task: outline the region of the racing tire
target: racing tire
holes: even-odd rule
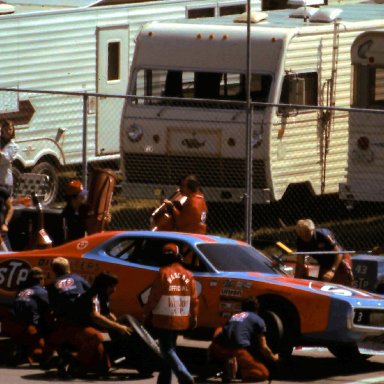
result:
[[[52,203],[56,200],[58,192],[59,187],[59,183],[58,172],[55,166],[46,161],[43,161],[39,163],[32,169],[32,173],[35,173],[49,176],[49,185],[48,190],[45,194],[43,200],[40,202],[44,205],[48,205]]]
[[[159,346],[150,334],[140,322],[131,315],[126,315],[124,323],[129,323],[127,324],[133,328],[133,332],[130,338],[130,344],[135,348],[131,348],[132,352],[129,357],[133,363],[135,369],[137,369],[140,374],[144,376],[150,376],[154,371],[159,370],[163,362],[163,358]]]
[[[358,362],[362,362],[368,359],[372,355],[364,354],[360,353],[357,343],[352,342],[350,343],[341,343],[328,346],[328,350],[339,360],[345,362],[351,362],[349,361]]]
[[[274,353],[279,353],[281,360],[284,361],[288,360],[291,356],[293,351],[293,346],[290,340],[289,333],[287,327],[284,323],[283,318],[278,313],[273,310],[266,310],[260,313],[265,322],[267,330],[267,334],[266,336],[268,345]]]

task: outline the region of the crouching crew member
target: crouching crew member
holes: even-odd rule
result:
[[[198,300],[196,290],[194,276],[180,264],[180,256],[177,244],[167,244],[163,247],[161,261],[162,266],[154,282],[147,302],[144,308],[144,320],[146,323],[150,322],[157,332],[161,351],[166,362],[160,372],[157,382],[159,384],[171,384],[172,378],[172,371],[176,376],[180,384],[186,384],[195,383],[193,378],[177,355],[176,350],[176,344],[178,333],[184,330],[195,328],[197,324]]]
[[[10,323],[4,324],[4,330],[19,347],[18,355],[13,357],[16,359],[13,363],[22,363],[25,357],[30,364],[40,361],[42,356],[45,343],[45,339],[50,329],[47,321],[49,312],[50,312],[48,298],[48,294],[44,286],[44,277],[42,269],[35,267],[30,270],[22,290],[17,293],[13,306],[14,319]]]
[[[51,268],[55,276],[54,280],[48,287],[47,285],[50,306],[55,318],[55,325],[47,341],[45,349],[45,360],[41,367],[46,369],[50,368],[56,351],[61,349],[64,345],[71,344],[75,330],[72,320],[75,309],[75,301],[91,286],[84,278],[77,274],[71,272],[69,261],[63,257],[57,257],[52,261]]]
[[[261,355],[262,359],[271,362],[278,362],[279,356],[273,353],[269,347],[266,340],[266,326],[264,320],[258,315],[259,305],[257,298],[250,298],[242,302],[242,312],[235,314],[229,319],[228,323],[221,328],[217,329],[213,340],[209,348],[209,355],[211,360],[222,365],[227,379],[234,379],[238,370],[242,380],[247,381],[263,381],[268,379],[270,375],[268,368],[261,360],[259,356]]]
[[[108,373],[110,366],[109,356],[104,347],[105,336],[103,332],[108,333],[113,343],[120,343],[122,337],[131,335],[132,330],[129,326],[119,323],[116,318],[110,310],[110,296],[115,292],[118,281],[118,277],[108,272],[103,272],[96,276],[94,281],[90,289],[80,296],[75,305],[75,310],[72,317],[72,321],[77,327],[72,342],[77,352],[77,365],[75,365],[76,374],[80,374],[88,372],[94,372],[104,376]],[[112,344],[111,349],[114,349]]]
[[[312,220],[308,219],[303,219],[298,221],[296,225],[297,241],[297,252],[320,252],[324,251],[324,254],[315,254],[311,255],[319,264],[320,267],[318,279],[322,281],[337,283],[349,286],[353,286],[353,280],[352,263],[350,255],[345,253],[337,253],[343,249],[337,242],[334,235],[329,229],[323,228],[316,228]],[[306,272],[305,263],[305,255],[297,255],[295,277],[302,278],[308,277]],[[332,253],[325,253],[327,252],[334,252]]]
[[[52,262],[51,267],[56,277],[52,284],[48,288],[50,303],[56,315],[63,320],[70,318],[73,312],[73,306],[76,299],[87,290],[90,288],[89,283],[81,276],[71,272],[69,261],[63,257],[57,257]]]

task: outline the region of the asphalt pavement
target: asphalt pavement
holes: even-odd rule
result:
[[[289,364],[277,368],[273,373],[273,384],[303,383],[328,384],[384,384],[384,355],[376,355],[361,363],[342,363],[335,358],[325,348],[304,348],[295,350]],[[0,384],[14,384],[43,383],[66,384],[70,382],[79,383],[120,383],[155,384],[157,379],[157,371],[151,377],[142,377],[134,370],[121,368],[113,370],[108,378],[98,379],[91,376],[85,379],[64,379],[59,377],[56,371],[44,372],[37,367],[32,367],[25,365],[16,368],[0,367]],[[206,348],[209,343],[180,339],[179,354],[190,370],[196,377],[206,369]],[[221,383],[221,378],[211,377],[203,381],[208,384]],[[173,378],[172,384],[177,384],[177,379]]]

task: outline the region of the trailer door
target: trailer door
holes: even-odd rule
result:
[[[97,33],[97,92],[102,94],[123,95],[126,91],[128,81],[129,65],[129,25],[98,28]],[[96,109],[97,113],[96,122],[96,155],[100,156],[119,153],[119,131],[121,114],[124,102],[123,98],[102,97],[98,97],[96,103]]]

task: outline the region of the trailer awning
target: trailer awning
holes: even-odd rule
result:
[[[0,1],[0,15],[14,13],[15,11],[15,7],[12,5],[2,1]]]
[[[54,2],[51,0],[8,0],[7,4],[18,6],[40,6],[46,9],[50,9],[55,8],[55,9],[66,8],[85,8],[99,6],[114,5],[134,3],[139,2],[138,0],[55,0]],[[143,3],[145,0],[142,0]]]

